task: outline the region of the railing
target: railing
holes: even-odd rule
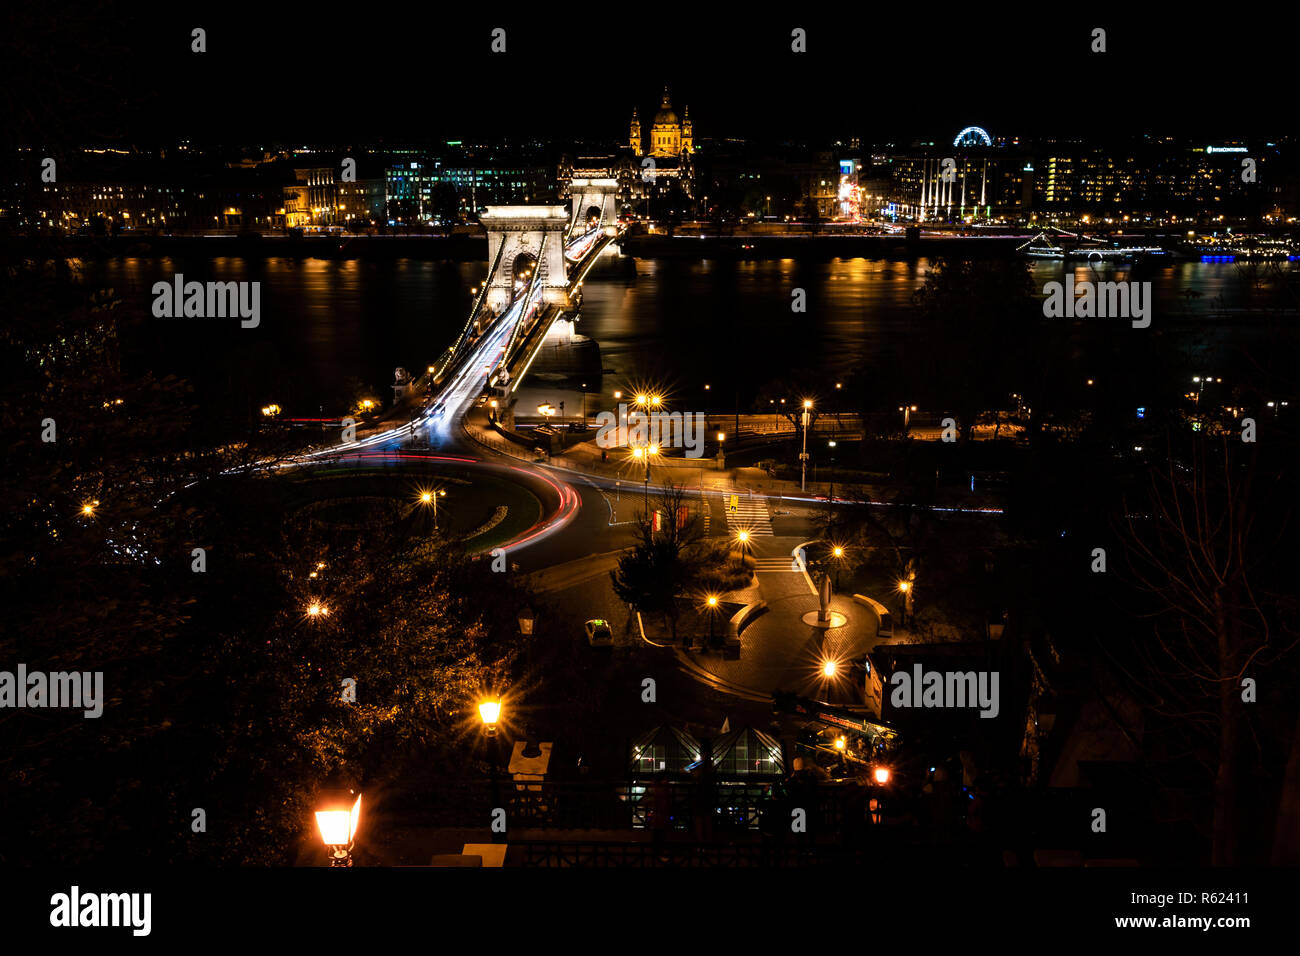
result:
[[[506,243],[507,237],[503,236],[492,265],[472,308],[466,324],[454,345],[451,358],[444,367],[444,371],[454,361],[458,358],[475,320],[485,302],[492,279],[500,265]]]
[[[494,807],[504,808],[510,830],[530,829],[647,831],[647,835],[693,834],[698,839],[792,834],[793,811],[800,810],[809,836],[822,839],[855,837],[873,825],[871,801],[890,802],[880,789],[851,783],[793,784],[775,775],[748,782],[701,783],[696,779],[651,779],[627,781],[518,781],[501,772],[496,782],[483,778],[445,782],[423,798],[413,793],[399,806],[388,806],[385,814],[416,826],[482,826]]]
[[[512,865],[539,867],[755,867],[864,866],[872,862],[870,849],[865,847],[840,847],[802,843],[750,843],[728,844],[670,843],[571,841],[516,841],[510,847]]]
[[[549,235],[544,233],[541,240],[533,273],[528,287],[524,292],[523,300],[520,306],[520,313],[502,354],[500,366],[508,370],[512,357],[513,346],[527,318],[532,299],[542,280],[543,266],[546,246]],[[532,328],[525,336],[532,333]]]

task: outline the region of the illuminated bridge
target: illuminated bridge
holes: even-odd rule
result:
[[[509,395],[518,388],[553,324],[577,313],[581,303],[581,284],[594,264],[619,234],[614,196],[602,180],[574,190],[572,207],[545,205],[498,206],[489,208],[480,218],[488,234],[489,270],[459,335],[427,373],[411,384],[411,395],[429,394],[427,406],[408,423],[306,457],[333,455],[394,445],[425,428],[431,439],[446,440],[465,411],[490,387]]]

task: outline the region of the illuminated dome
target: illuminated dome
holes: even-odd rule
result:
[[[678,125],[680,121],[678,116],[672,108],[667,87],[665,90],[661,103],[661,107],[654,117],[653,122],[654,125]]]

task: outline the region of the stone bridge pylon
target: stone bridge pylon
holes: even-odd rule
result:
[[[614,227],[618,226],[620,185],[615,178],[579,178],[571,179],[570,186],[571,210],[574,234],[586,232],[593,219],[597,219],[600,227]]]
[[[534,269],[540,286],[537,297],[542,303],[568,307],[570,303],[567,291],[568,281],[564,258],[564,244],[571,220],[569,209],[564,206],[541,205],[491,206],[478,217],[487,232],[489,262],[499,262],[489,281],[486,304],[495,314],[501,314],[527,285],[526,275]]]

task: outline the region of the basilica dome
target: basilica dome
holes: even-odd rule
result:
[[[678,116],[672,108],[668,91],[666,87],[664,93],[661,103],[661,107],[654,117],[652,121],[654,125],[679,125],[680,121]]]

